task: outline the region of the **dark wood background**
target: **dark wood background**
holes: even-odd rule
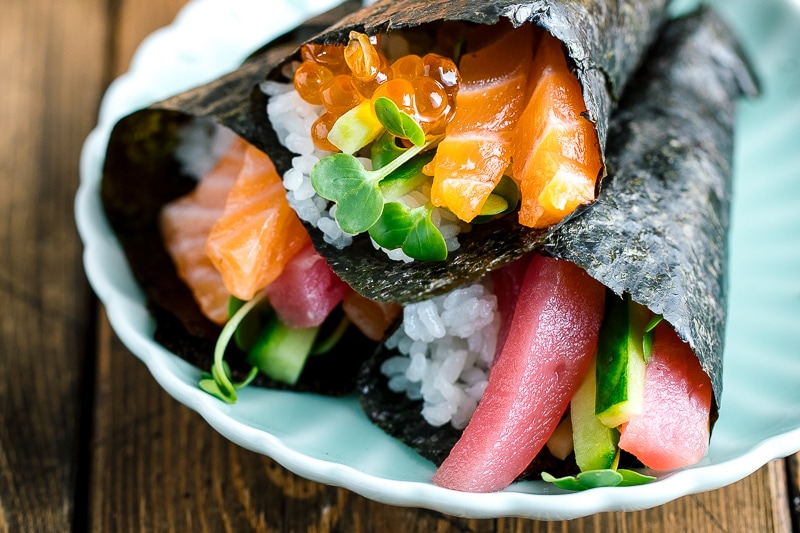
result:
[[[85,279],[81,259],[82,248],[73,221],[73,199],[78,183],[78,160],[83,140],[95,124],[100,98],[111,80],[126,70],[134,50],[146,35],[171,21],[186,0],[3,0],[0,16],[0,284],[0,532],[127,531],[336,531],[587,532],[792,532],[793,505],[797,506],[797,458],[772,462],[744,480],[722,490],[689,496],[655,509],[640,512],[603,514],[569,522],[538,522],[518,519],[462,520],[426,510],[399,508],[371,502],[346,490],[313,483],[293,475],[269,459],[238,447],[219,436],[199,417],[163,392],[138,360],[118,342]]]

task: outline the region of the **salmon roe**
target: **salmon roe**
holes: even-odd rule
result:
[[[328,111],[340,116],[360,103],[363,98],[354,86],[351,76],[344,74],[338,74],[322,85],[319,95],[322,103]]]
[[[317,119],[312,126],[311,131],[311,136],[315,146],[319,149],[333,152],[338,150],[334,145],[327,140],[328,134],[339,116],[330,112],[326,112]]]
[[[299,66],[294,76],[294,86],[301,98],[315,105],[322,105],[321,91],[324,85],[333,78],[333,74],[330,69],[318,63],[307,61]]]
[[[375,100],[384,96],[395,102],[399,109],[411,116],[418,122],[426,134],[438,135],[444,133],[445,126],[453,116],[454,100],[460,81],[458,69],[452,60],[441,55],[430,53],[423,56],[408,54],[390,63],[381,51],[379,37],[352,31],[347,46],[308,43],[302,47],[300,53],[302,61],[294,76],[294,86],[301,98],[314,105],[324,105],[326,112],[312,126],[312,138],[318,148],[330,151],[337,151],[326,136],[338,118],[365,99]]]

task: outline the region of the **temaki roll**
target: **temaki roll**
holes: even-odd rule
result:
[[[629,468],[644,465],[653,473],[696,463],[703,457],[720,402],[726,290],[726,238],[728,230],[735,99],[757,93],[753,77],[730,32],[714,13],[706,9],[669,23],[631,83],[610,126],[607,162],[609,174],[596,202],[581,209],[549,236],[543,248],[492,273],[481,281],[432,299],[404,306],[403,321],[361,373],[358,385],[364,410],[375,423],[440,465],[433,482],[462,491],[500,490],[520,476],[542,477],[568,489],[637,484],[653,479]]]
[[[385,0],[358,11],[309,41],[271,73],[264,87],[270,124],[276,134],[263,140],[289,192],[289,201],[309,229],[315,248],[328,260],[334,271],[363,295],[382,301],[418,301],[478,278],[542,245],[554,226],[570,216],[577,206],[592,202],[605,171],[604,155],[609,117],[630,77],[665,18],[665,0],[588,2],[562,0],[527,2],[467,0],[451,1]]]
[[[339,279],[312,248],[307,232],[287,203],[281,181],[268,157],[257,147],[265,122],[254,117],[263,113],[261,94],[257,86],[267,72],[306,39],[361,5],[351,1],[266,45],[232,74],[134,113],[122,119],[112,131],[104,164],[101,194],[106,215],[125,252],[133,274],[145,294],[156,323],[155,339],[173,352],[211,374],[200,382],[201,387],[229,402],[236,401],[236,390],[253,379],[259,385],[332,394],[352,392],[358,367],[375,346],[397,310],[362,298]]]

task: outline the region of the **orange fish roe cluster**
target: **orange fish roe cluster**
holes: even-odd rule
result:
[[[301,48],[302,62],[294,75],[294,86],[301,98],[312,104],[324,106],[325,111],[311,128],[311,135],[316,147],[329,151],[338,151],[326,138],[337,119],[366,99],[376,100],[381,97],[387,97],[418,122],[426,134],[441,135],[453,115],[455,98],[460,82],[460,75],[453,60],[431,52],[422,57],[412,54],[404,56],[391,63],[380,50],[379,37],[351,31],[349,43],[345,46],[308,43]]]

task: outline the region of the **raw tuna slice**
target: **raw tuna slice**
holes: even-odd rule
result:
[[[335,275],[326,262],[314,249],[313,245],[309,244],[290,259],[283,271],[266,289],[270,303],[283,323],[292,328],[306,328],[320,325],[328,315],[342,300],[345,294],[351,289]]]
[[[657,470],[670,469],[696,464],[707,452],[710,437],[709,416],[712,393],[711,383],[688,344],[682,341],[668,324],[662,322],[655,328],[655,336],[649,361],[646,368],[644,405],[642,414],[633,416],[627,424],[622,426],[619,447],[631,453],[647,466]]]
[[[542,448],[559,423],[572,396],[582,380],[595,350],[604,308],[605,289],[576,265],[536,255],[531,261],[524,278],[507,339],[492,368],[487,388],[479,405],[464,433],[433,477],[435,484],[457,490],[473,492],[490,492],[504,489],[523,471]]]
[[[495,295],[497,299],[497,308],[500,315],[501,325],[498,334],[496,353],[499,353],[506,341],[511,324],[515,307],[531,256],[527,255],[498,270],[494,270],[491,274]]]

